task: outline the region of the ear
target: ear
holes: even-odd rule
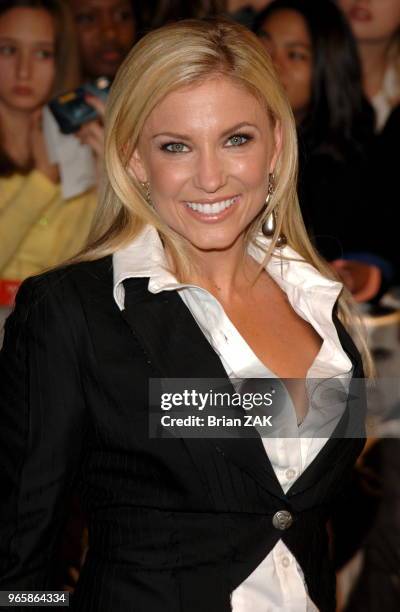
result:
[[[135,149],[129,161],[128,165],[129,171],[133,173],[137,180],[142,183],[147,183],[148,179],[147,173],[138,148]]]
[[[270,164],[269,172],[273,174],[282,149],[282,142],[283,138],[281,122],[277,120],[273,129],[274,143],[274,148]]]

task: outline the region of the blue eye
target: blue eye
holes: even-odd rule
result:
[[[0,55],[6,56],[10,56],[16,53],[16,47],[12,45],[6,44],[4,44],[0,46]]]
[[[232,144],[228,144],[228,146],[235,146],[233,147],[241,146],[252,140],[252,136],[247,135],[243,134],[235,134],[229,138],[227,142]]]
[[[41,50],[37,50],[36,53],[36,57],[37,57],[44,60],[51,59],[54,57],[54,53],[52,51],[43,49]]]
[[[161,149],[170,153],[179,153],[186,152],[188,149],[187,145],[180,143],[176,142],[178,143],[168,143],[161,146]]]

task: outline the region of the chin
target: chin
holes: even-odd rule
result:
[[[18,111],[29,112],[33,112],[44,105],[46,103],[42,101],[37,101],[33,98],[29,98],[23,99],[19,98],[18,100],[12,100],[9,105],[13,110]]]
[[[117,72],[120,65],[120,62],[111,65],[109,64],[102,66],[97,67],[96,69],[91,71],[92,74],[97,75],[101,75],[107,77],[112,80],[115,78]]]
[[[234,235],[224,236],[208,237],[204,239],[199,239],[199,237],[193,238],[192,240],[190,236],[184,236],[191,246],[192,246],[198,250],[206,252],[211,251],[225,251],[230,249],[244,234],[236,234]]]

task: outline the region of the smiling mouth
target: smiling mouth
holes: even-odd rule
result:
[[[188,202],[185,203],[188,208],[206,216],[211,215],[216,215],[221,213],[230,208],[234,203],[238,201],[239,196],[234,196],[234,197],[216,202],[210,203]]]

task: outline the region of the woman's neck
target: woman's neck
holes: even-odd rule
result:
[[[0,103],[1,146],[3,150],[7,155],[17,166],[24,167],[30,160],[30,147],[29,142],[30,138],[31,118],[30,113],[22,111],[16,111]]]
[[[210,251],[206,252],[195,249],[192,256],[192,260],[194,264],[195,272],[190,282],[206,289],[218,298],[222,303],[229,302],[235,294],[242,294],[250,289],[257,277],[259,270],[259,266],[249,255],[245,253],[243,242],[241,241],[224,251]]]
[[[358,42],[358,48],[361,60],[363,79],[363,86],[366,97],[370,100],[382,89],[384,77],[389,63],[389,57],[390,41],[380,41],[378,42]]]

